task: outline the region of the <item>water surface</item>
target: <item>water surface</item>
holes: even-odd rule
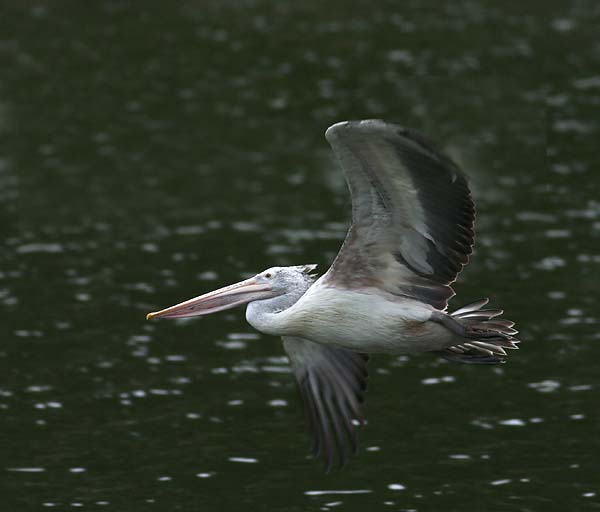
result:
[[[2,345],[0,349],[0,482],[5,510],[71,509],[142,510],[417,510],[591,510],[600,508],[599,330],[600,210],[597,145],[600,96],[600,44],[592,32],[600,21],[597,3],[581,1],[559,9],[545,2],[464,2],[443,5],[438,2],[328,2],[219,2],[145,3],[142,10],[117,2],[94,7],[78,3],[2,2],[0,42],[0,207],[4,213],[0,283]],[[386,118],[421,130],[440,143],[469,173],[478,209],[476,252],[456,286],[455,307],[488,295],[522,329],[522,349],[505,366],[489,368],[454,365],[432,357],[373,357],[361,452],[343,472],[323,473],[321,463],[310,460],[302,413],[279,340],[252,331],[239,310],[195,321],[144,322],[144,314],[273,266],[316,262],[325,270],[345,235],[350,205],[343,178],[327,148],[322,132],[335,121],[371,117]]]

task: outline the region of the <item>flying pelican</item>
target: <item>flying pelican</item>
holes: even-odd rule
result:
[[[281,336],[305,408],[312,437],[312,455],[324,454],[326,469],[330,469],[336,452],[341,467],[357,449],[357,426],[362,422],[361,407],[365,394],[369,353],[408,354],[431,352],[451,361],[463,363],[492,364],[505,362],[506,350],[518,348],[513,322],[498,318],[504,311],[484,308],[489,299],[482,299],[448,314],[447,301],[455,295],[451,285],[467,262],[473,246],[475,209],[466,178],[458,166],[418,132],[378,120],[338,122],[324,133],[343,169],[352,198],[352,223],[341,249],[328,271],[318,279],[314,275],[315,265],[272,267],[250,278],[159,311],[147,314],[147,318],[178,318],[206,315],[247,303],[246,319],[254,328],[268,335]]]

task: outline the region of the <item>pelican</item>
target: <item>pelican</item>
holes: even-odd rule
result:
[[[342,167],[352,198],[352,222],[342,246],[328,271],[317,279],[314,265],[272,267],[250,278],[147,315],[147,318],[179,318],[206,315],[247,304],[246,319],[257,331],[282,338],[305,410],[312,438],[311,451],[315,457],[322,453],[328,471],[336,458],[341,468],[357,449],[357,428],[363,421],[361,410],[366,388],[368,353],[411,354],[430,352],[457,363],[494,364],[506,362],[507,349],[517,349],[514,322],[498,318],[504,311],[497,309],[484,309],[489,299],[482,299],[449,313],[448,302],[455,294],[451,286],[468,261],[474,242],[475,209],[466,177],[455,163],[418,132],[379,120],[342,121],[328,128],[325,135]]]

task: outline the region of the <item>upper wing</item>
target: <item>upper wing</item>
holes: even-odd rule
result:
[[[336,446],[341,467],[344,465],[349,455],[356,452],[357,446],[356,420],[361,421],[360,406],[363,400],[366,387],[368,355],[322,345],[297,337],[282,337],[284,348],[290,360],[299,392],[303,401],[312,437],[312,452],[316,456],[323,451],[327,470],[331,469],[334,450]]]
[[[447,300],[455,294],[450,285],[467,262],[474,240],[474,224],[475,210],[466,179],[458,167],[417,132],[377,120],[339,122],[327,130],[326,137],[342,165],[352,197],[352,224],[345,241],[325,279],[341,287],[377,286],[393,294],[412,297],[441,309],[447,307]]]

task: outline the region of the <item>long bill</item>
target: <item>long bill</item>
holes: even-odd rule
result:
[[[277,295],[269,285],[265,283],[261,283],[254,277],[208,293],[175,305],[159,311],[148,313],[146,317],[147,321],[153,318],[180,318],[206,315],[225,310],[256,300],[261,300],[272,297]]]

